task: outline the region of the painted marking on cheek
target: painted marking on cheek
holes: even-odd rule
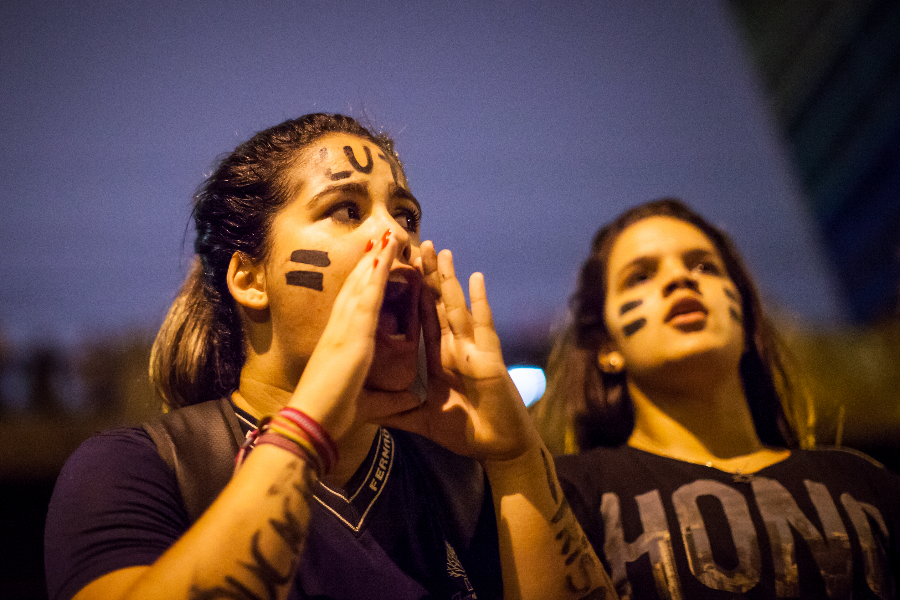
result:
[[[643,300],[632,300],[634,301],[627,302],[620,307],[620,315],[623,315],[635,309],[643,304]]]
[[[738,296],[735,292],[730,289],[726,287],[727,288],[723,288],[725,295],[730,299],[736,302],[740,302]]]
[[[286,283],[289,285],[304,287],[318,291],[323,291],[323,273],[310,271],[291,271],[286,273]]]
[[[390,160],[385,157],[384,154],[379,153],[378,157],[388,163],[389,167],[390,167],[393,179],[395,185],[400,185],[398,181],[397,172],[397,168],[393,161]]]
[[[733,307],[729,307],[729,314],[731,315],[732,319],[738,323],[742,324],[742,318],[740,314],[737,309]]]
[[[290,259],[291,262],[306,264],[319,267],[326,267],[330,265],[330,260],[326,251],[300,249],[292,252]]]
[[[371,173],[374,165],[371,153],[368,146],[364,146],[364,150],[367,160],[367,165],[362,167],[356,158],[352,146],[344,146],[344,152],[354,169],[362,173],[367,174]]]
[[[626,337],[630,337],[645,326],[647,322],[646,318],[642,317],[633,322],[626,324],[623,328],[623,332]]]

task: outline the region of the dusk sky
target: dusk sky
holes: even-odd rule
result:
[[[680,196],[734,236],[768,300],[810,322],[839,321],[844,312],[806,212],[800,190],[749,56],[725,1],[381,2],[47,2],[7,0],[0,7],[0,173],[0,334],[15,345],[49,341],[67,343],[135,326],[156,329],[186,272],[194,231],[188,228],[191,195],[219,156],[264,127],[310,112],[342,112],[367,118],[394,136],[414,193],[424,205],[423,237],[454,250],[460,275],[483,270],[498,327],[504,335],[560,320],[595,229],[627,206],[661,196]]]

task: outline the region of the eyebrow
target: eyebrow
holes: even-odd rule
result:
[[[359,182],[348,182],[346,183],[330,185],[312,197],[307,203],[307,207],[314,209],[321,202],[323,198],[334,193],[342,192],[366,197],[369,193],[368,184]],[[407,189],[398,185],[391,183],[388,192],[389,196],[394,199],[405,199],[415,204],[417,209],[421,214],[421,205],[412,193]]]
[[[307,203],[307,207],[314,209],[318,204],[322,202],[323,198],[329,195],[340,192],[363,196],[368,195],[368,185],[357,182],[346,182],[348,183],[330,185],[313,196]]]
[[[415,205],[419,213],[422,213],[421,205],[411,192],[407,189],[399,186],[393,183],[390,184],[389,193],[390,197],[409,200],[411,202]]]

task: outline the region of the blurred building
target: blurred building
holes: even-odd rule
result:
[[[738,23],[744,31],[802,183],[827,256],[839,280],[847,306],[857,323],[865,324],[896,315],[900,285],[900,33],[900,1],[891,0],[729,0]]]

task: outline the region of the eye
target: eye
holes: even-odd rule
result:
[[[638,285],[650,279],[651,275],[648,271],[641,269],[632,271],[627,275],[623,281],[623,288],[629,288]]]
[[[356,202],[346,201],[336,205],[328,212],[327,216],[335,221],[339,223],[348,224],[358,223],[361,219],[361,210]]]
[[[393,215],[394,219],[406,230],[412,233],[418,233],[421,216],[418,210],[410,208],[402,208],[395,211]]]
[[[720,275],[722,271],[718,264],[711,260],[702,260],[692,267],[692,272],[713,275]]]

